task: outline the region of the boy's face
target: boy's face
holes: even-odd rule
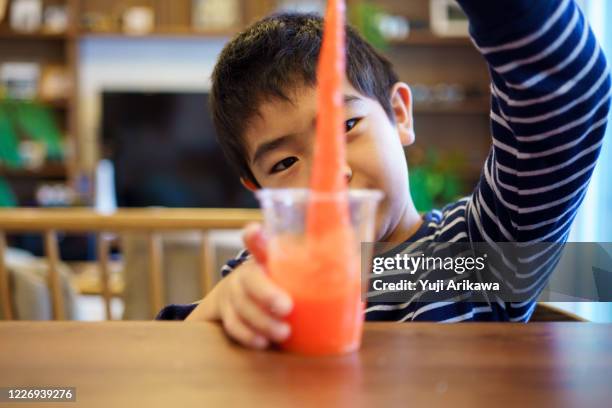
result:
[[[380,189],[385,195],[378,211],[376,240],[386,239],[397,226],[410,203],[408,172],[403,146],[412,143],[414,139],[410,106],[410,91],[406,85],[399,83],[393,89],[391,101],[396,118],[395,123],[391,121],[378,101],[362,95],[345,81],[344,89],[347,150],[346,171],[350,189]],[[251,118],[245,132],[245,140],[250,168],[262,188],[303,188],[309,185],[315,136],[315,123],[317,114],[316,91],[314,87],[304,86],[295,90],[291,95],[292,102],[276,99],[263,102],[259,109],[260,114]]]

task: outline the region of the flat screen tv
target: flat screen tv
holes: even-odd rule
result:
[[[209,109],[209,97],[208,93],[172,92],[146,92],[104,91],[102,95],[101,135],[103,142],[104,155],[114,163],[117,204],[121,207],[142,207],[153,206],[176,207],[213,207],[217,208],[256,207],[256,202],[252,194],[241,185],[236,174],[230,167],[217,143]]]

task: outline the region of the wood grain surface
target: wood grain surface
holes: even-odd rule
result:
[[[278,406],[304,407],[422,407],[441,406],[464,407],[565,407],[609,406],[612,395],[612,325],[581,323],[541,323],[519,324],[500,323],[443,325],[366,323],[363,346],[357,354],[331,357],[309,357],[274,351],[248,351],[228,341],[218,326],[205,323],[159,322],[9,322],[0,324],[0,386],[76,386],[77,402],[61,405],[71,407],[231,407],[237,406],[272,407]],[[17,403],[0,405],[22,407],[26,405]]]

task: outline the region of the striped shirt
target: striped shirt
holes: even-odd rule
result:
[[[490,117],[492,144],[478,184],[471,195],[425,215],[423,224],[407,243],[422,244],[457,242],[515,242],[528,244],[542,242],[566,242],[572,222],[583,199],[603,141],[610,102],[610,75],[606,61],[582,13],[572,0],[499,0],[492,2],[473,0],[459,0],[469,18],[472,40],[489,65],[491,80],[491,106]],[[494,299],[487,303],[453,299],[435,302],[419,302],[417,296],[402,303],[367,302],[366,315],[367,321],[430,321],[449,322],[472,321],[528,321],[536,305],[536,297],[519,303],[505,302]],[[159,319],[184,319],[195,305],[171,305],[160,312]],[[224,266],[223,275],[229,273],[250,255],[244,251]],[[542,269],[537,281],[541,289],[546,282],[550,270]]]

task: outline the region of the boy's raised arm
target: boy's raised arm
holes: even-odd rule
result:
[[[459,0],[470,21],[470,31],[474,42],[489,64],[492,80],[491,126],[493,145],[485,164],[481,178],[468,207],[468,221],[472,241],[564,242],[579,205],[583,198],[602,143],[610,101],[610,77],[605,58],[579,9],[572,0],[499,0],[493,1]]]

